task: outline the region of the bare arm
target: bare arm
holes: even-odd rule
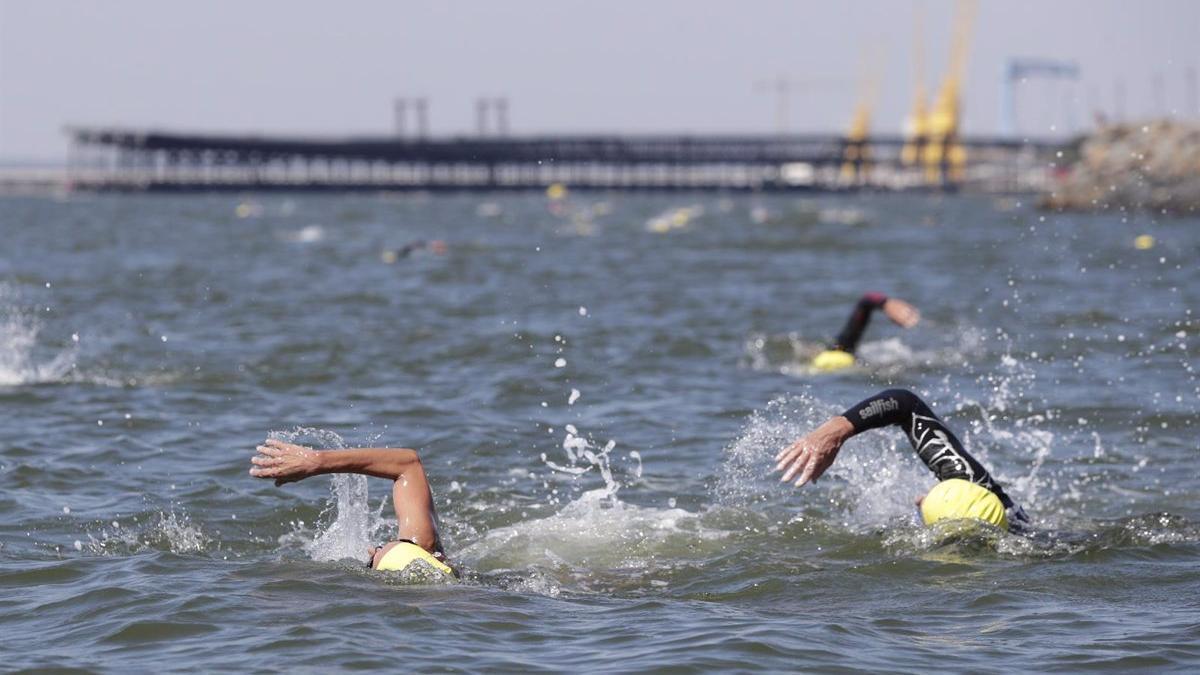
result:
[[[312,476],[334,473],[353,473],[398,480],[414,462],[420,462],[416,452],[410,449],[364,448],[329,450],[317,450],[273,439],[269,439],[256,448],[260,454],[252,458],[251,475],[261,478],[274,478],[277,485],[303,480]]]
[[[441,547],[436,528],[436,514],[427,478],[417,452],[410,449],[368,448],[317,450],[273,439],[269,439],[256,448],[259,454],[252,458],[251,476],[266,479],[274,479],[277,486],[322,474],[339,473],[361,474],[393,480],[393,502],[399,526],[399,539],[410,540],[427,550],[440,552]]]

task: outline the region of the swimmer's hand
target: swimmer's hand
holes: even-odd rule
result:
[[[914,306],[902,300],[895,298],[888,298],[883,305],[882,309],[886,316],[896,324],[906,329],[914,326],[920,321],[920,313]]]
[[[782,482],[787,482],[799,475],[794,484],[798,488],[811,481],[816,481],[833,463],[843,443],[855,433],[854,428],[848,419],[842,416],[836,416],[777,454],[774,472],[783,471]]]
[[[320,452],[306,447],[288,443],[274,439],[268,439],[256,448],[259,454],[250,459],[253,465],[249,472],[252,476],[267,479],[275,479],[276,486],[301,480],[322,473]]]

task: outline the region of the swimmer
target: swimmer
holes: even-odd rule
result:
[[[448,246],[444,240],[433,240],[429,241],[421,240],[415,240],[396,250],[386,249],[381,252],[381,260],[387,264],[393,264],[399,260],[406,258],[419,251],[428,251],[436,255],[445,255],[448,250]]]
[[[902,429],[920,458],[940,482],[916,503],[927,526],[943,520],[978,519],[1012,532],[1022,532],[1028,529],[1030,522],[1023,509],[1012,500],[982,465],[967,452],[955,435],[915,393],[902,389],[889,389],[872,396],[827,421],[777,454],[775,472],[783,472],[781,481],[795,481],[796,488],[820,478],[833,463],[846,440],[866,430],[895,425]]]
[[[277,486],[322,474],[353,473],[393,480],[392,499],[398,524],[398,533],[396,539],[367,550],[369,568],[386,571],[400,571],[424,564],[433,573],[453,577],[457,575],[447,562],[438,533],[436,512],[431,491],[420,459],[416,451],[409,449],[371,448],[318,450],[269,438],[257,448],[258,454],[252,458],[251,475],[263,479],[274,479]]]
[[[881,293],[869,292],[861,297],[844,327],[832,344],[813,359],[812,366],[818,370],[837,370],[851,366],[854,362],[854,353],[869,321],[872,312],[880,308],[888,318],[898,325],[906,329],[914,326],[920,321],[920,315],[917,309],[910,304],[897,298],[890,298]]]

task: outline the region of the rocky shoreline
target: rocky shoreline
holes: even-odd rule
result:
[[[1047,192],[1042,195],[1041,204],[1044,208],[1059,210],[1147,210],[1167,214],[1194,214],[1200,211],[1200,123],[1171,120],[1157,120],[1143,123],[1108,125],[1082,140],[1073,158]]]

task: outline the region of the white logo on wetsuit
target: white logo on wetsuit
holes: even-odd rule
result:
[[[896,411],[899,407],[899,403],[892,397],[887,399],[878,399],[873,401],[862,409],[858,416],[864,420],[875,415],[887,412]]]
[[[964,477],[971,482],[976,482],[974,472],[970,464],[957,452],[944,431],[940,429],[941,423],[934,418],[924,417],[913,413],[911,437],[915,442],[918,454],[932,471],[940,478],[945,474],[938,466],[948,462],[953,473]],[[983,486],[990,489],[990,485]]]

